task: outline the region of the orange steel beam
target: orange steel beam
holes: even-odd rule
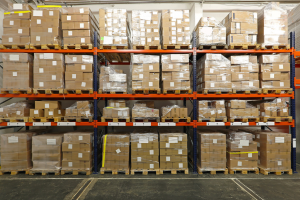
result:
[[[178,122],[177,121],[176,126],[192,126],[195,124],[192,122],[189,123],[185,122]],[[97,122],[97,126],[108,126],[108,123],[110,122]],[[134,122],[128,122],[126,123],[124,122],[126,126],[134,126]],[[158,122],[151,122],[151,126],[159,126]],[[147,123],[146,121],[145,123]]]
[[[292,48],[288,50],[278,49],[280,50],[270,50],[272,49],[260,50],[251,49],[245,50],[197,50],[197,53],[217,53],[224,54],[228,53],[226,54],[239,53],[293,53],[293,49]]]
[[[148,99],[149,98],[154,99],[152,98],[163,99],[174,99],[189,98],[193,98],[193,94],[97,94],[97,97],[100,98],[123,98],[140,99],[144,98]]]
[[[275,126],[294,126],[294,119],[293,122],[289,122],[285,121],[281,122],[275,122]],[[207,122],[197,122],[197,126],[207,126]],[[257,125],[256,122],[249,122],[249,125],[247,126],[259,126],[261,125]],[[226,122],[224,123],[225,125],[223,126],[231,126],[231,122]]]
[[[299,89],[300,87],[300,79],[296,79],[296,77],[294,77],[294,83],[295,89]]]
[[[197,98],[199,99],[204,98],[257,98],[274,97],[289,97],[293,98],[294,97],[294,93],[290,94],[285,93],[283,94],[277,94],[273,93],[271,94],[197,94]]]
[[[5,97],[22,98],[31,98],[35,99],[40,98],[49,98],[66,99],[75,99],[80,98],[93,99],[94,95],[95,94],[0,94],[0,97]]]
[[[48,49],[45,50],[41,49],[33,49],[35,50],[27,49],[0,49],[0,53],[88,53],[92,54],[94,53],[94,49],[67,49],[69,50],[61,49],[62,50]]]

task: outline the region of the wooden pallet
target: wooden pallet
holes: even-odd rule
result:
[[[262,90],[261,89],[247,90],[238,90],[240,89],[236,90],[238,89],[233,89],[232,92],[234,94],[261,94],[262,92]]]
[[[149,171],[151,173],[155,173],[156,175],[160,175],[160,169],[131,169],[130,172],[131,170],[131,175],[135,175],[135,173],[142,173],[144,175],[148,175]]]
[[[259,172],[264,175],[268,175],[270,173],[274,173],[276,175],[283,175],[281,174],[287,173],[288,175],[292,175],[293,173],[292,169],[288,170],[270,170],[264,169],[260,167],[259,168]]]
[[[0,175],[4,175],[6,173],[10,173],[10,175],[16,175],[20,172],[24,172],[27,176],[29,174],[29,170],[31,169],[25,169],[27,170],[21,169],[19,170],[0,170]]]
[[[272,50],[284,49],[289,50],[290,49],[290,45],[288,44],[274,45],[268,45],[262,44],[260,45],[261,49],[265,50],[263,49],[274,49]]]
[[[40,49],[45,50],[52,49],[59,50],[61,49],[61,45],[57,44],[30,44],[30,48],[31,50]]]
[[[30,47],[30,45],[29,44],[19,45],[5,44],[0,44],[0,49],[29,49]]]
[[[191,122],[191,118],[189,117],[185,118],[161,118],[161,122],[185,122],[190,123]]]
[[[133,48],[134,50],[139,49],[143,49],[148,50],[155,49],[160,50],[161,49],[161,45],[150,45],[152,46],[147,45],[141,46],[143,45],[134,45]]]
[[[189,90],[163,90],[163,94],[192,94],[192,90],[191,89]]]
[[[188,49],[192,49],[192,45],[188,45],[176,44],[163,44],[163,49],[172,49],[179,50]]]
[[[33,89],[33,94],[62,94],[64,93],[64,89]]]
[[[63,117],[29,117],[29,122],[61,122]]]
[[[65,115],[64,120],[64,122],[93,122],[93,117],[89,116],[91,117],[71,117],[67,116],[67,118]]]
[[[101,122],[110,122],[108,121],[117,122],[130,122],[130,117],[124,118],[109,118],[101,117]]]
[[[222,169],[213,170],[201,169],[201,168],[198,164],[197,168],[198,170],[198,174],[202,174],[209,173],[212,175],[218,174],[216,173],[218,172],[222,173],[226,175],[228,174],[228,170],[227,168],[220,170]]]
[[[198,91],[198,93],[203,94],[232,94],[232,89],[224,89],[220,90],[208,89],[202,89]]]
[[[128,49],[128,46],[127,45],[125,46],[126,45],[122,46],[110,45],[100,45],[99,49]]]
[[[176,174],[180,172],[183,172],[185,174],[189,174],[189,169],[187,168],[183,169],[162,169],[158,170],[160,171],[160,174],[164,174],[164,172],[171,172],[171,174]]]
[[[256,44],[252,45],[251,43],[251,45],[247,44],[235,44],[233,45],[229,45],[229,49],[231,50],[236,49],[243,50],[254,49],[258,50],[260,49],[260,45],[258,44],[254,45]]]
[[[245,169],[229,169],[229,174],[235,174],[237,172],[241,172],[241,174],[248,174],[250,172],[254,172],[255,174],[259,174],[259,169],[257,168],[255,169],[249,169],[251,170]]]
[[[130,65],[130,62],[131,58],[129,53],[103,53],[103,54],[108,61],[112,64],[115,62],[120,63],[128,63],[126,64]]]
[[[287,116],[289,117],[260,117],[260,121],[262,122],[266,122],[270,121],[279,122],[285,121],[292,122],[293,120],[292,116]]]
[[[31,175],[40,174],[44,176],[45,175],[53,174],[56,175],[60,175],[60,170],[31,170],[33,169],[29,170],[29,175]]]
[[[127,94],[127,91],[104,91],[100,89],[99,89],[98,93],[101,94]]]
[[[82,49],[91,49],[89,50],[93,49],[93,44],[64,44],[63,47],[63,49],[67,50],[70,49],[79,49],[77,50]]]
[[[227,44],[223,44],[209,45],[204,45],[206,44],[202,45],[200,44],[198,47],[199,50],[209,49],[212,50],[218,50],[216,49],[221,50],[226,50],[228,49],[228,45]]]
[[[227,122],[227,117],[223,117],[225,118],[198,118],[198,122]]]
[[[17,117],[13,118],[0,118],[0,122],[28,122],[29,118],[27,117]]]
[[[113,169],[103,168],[103,166],[100,170],[100,174],[102,174],[102,175],[106,173],[109,173],[113,175],[124,174],[125,172],[125,175],[129,175],[129,168],[127,169]]]
[[[132,122],[160,122],[160,118],[142,118],[144,119],[138,118],[132,118]]]
[[[84,90],[82,89],[72,89],[74,90],[70,89],[64,89],[64,94],[93,94],[93,90],[91,89]]]
[[[230,118],[229,117],[228,122],[259,122],[260,120],[260,118],[258,117],[256,118]]]
[[[32,94],[32,89],[10,89],[2,88],[1,90],[1,94]]]
[[[92,170],[61,170],[60,174],[63,175],[68,174],[77,175],[79,174],[90,175],[92,174]]]
[[[293,93],[293,89],[289,88],[290,89],[276,89],[270,88],[268,89],[262,89],[263,94],[268,94],[272,93],[279,94],[284,93],[291,94]]]
[[[132,89],[132,94],[161,94],[161,89],[159,88],[149,88],[145,89]]]

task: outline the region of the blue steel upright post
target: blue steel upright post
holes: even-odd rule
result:
[[[94,33],[94,44],[93,63],[94,72],[93,76],[94,100],[94,140],[94,174],[97,174],[98,172],[98,132],[97,125],[96,123],[98,118],[98,114],[97,109],[98,111],[97,99],[97,95],[96,97],[98,86],[98,80],[97,76],[98,72],[97,63],[97,44],[98,34],[96,30]]]
[[[193,173],[196,174],[197,172],[197,128],[196,124],[197,120],[197,111],[198,113],[197,106],[197,99],[196,92],[197,94],[196,81],[196,61],[197,57],[196,38],[196,32],[193,32],[192,44],[193,46],[193,56],[192,54],[193,60],[193,95],[194,93],[193,102],[193,141]]]
[[[291,167],[293,171],[293,173],[297,173],[296,170],[296,114],[295,95],[295,86],[294,82],[295,74],[295,59],[293,54],[291,55],[290,56],[290,83],[294,93],[294,98],[292,98],[290,99],[291,115],[294,120],[294,126],[291,126],[290,128],[292,140],[291,149],[292,147],[291,156]],[[290,47],[295,49],[295,32],[290,32]]]

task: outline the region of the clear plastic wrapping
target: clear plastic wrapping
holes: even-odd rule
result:
[[[226,112],[225,107],[225,101],[223,100],[217,100],[213,101],[207,100],[201,100],[203,101],[198,101],[198,121],[206,120],[214,118],[214,119],[219,120],[227,120]]]
[[[35,106],[31,103],[26,101],[22,101],[20,102],[14,103],[4,106],[0,108],[0,117],[3,118],[16,118],[29,117],[30,113],[30,109],[34,107]]]
[[[103,110],[103,118],[107,118],[109,119],[113,118],[117,118],[121,119],[130,118],[130,109],[127,107],[118,108],[116,107],[104,107]]]
[[[127,74],[123,73],[123,70],[118,70],[111,67],[101,66],[100,70],[99,89],[103,91],[101,92],[120,92],[127,93]]]
[[[143,169],[156,170],[160,168],[159,161],[159,145],[158,134],[154,132],[136,132],[130,134],[131,150],[131,169]]]
[[[102,163],[101,167],[105,169],[113,169],[120,170],[129,169],[130,146],[130,135],[128,134],[114,133],[108,133],[110,134],[103,135],[102,138],[103,145],[102,148]],[[131,151],[132,155],[136,152],[135,151]]]
[[[65,116],[68,117],[84,118],[89,117],[87,118],[93,117],[94,113],[94,108],[92,103],[88,101],[77,101],[76,103],[71,106],[67,108],[66,107]]]
[[[229,100],[227,101],[226,102],[226,110],[227,118],[229,119],[233,119],[254,118],[259,118],[259,109],[248,102],[248,100]]]
[[[198,131],[198,157],[197,155],[200,171],[226,170],[226,135],[217,131],[201,130],[202,131]]]
[[[188,109],[183,107],[181,107],[177,105],[174,105],[170,106],[165,106],[161,108],[162,118],[187,118],[188,116]]]
[[[272,117],[270,118],[279,117],[288,117],[289,115],[289,104],[288,104],[286,99],[284,98],[274,98],[276,99],[271,99],[259,101],[250,101],[249,103],[258,108],[259,110],[260,117]]]
[[[121,99],[112,99],[108,101],[108,106],[111,107],[121,108],[126,107],[126,101]]]
[[[300,38],[299,40],[300,34],[300,16],[299,17],[300,11],[300,6],[299,4],[293,8],[288,14],[288,33],[293,32],[295,32],[295,49],[300,49]],[[296,63],[297,64],[299,64],[299,60],[297,58]]]
[[[25,11],[30,10],[30,11],[34,9],[27,3],[9,3],[7,4],[8,6],[8,11]]]
[[[132,118],[135,119],[159,119],[160,115],[159,114],[159,109],[154,109],[154,104],[153,100],[152,102],[150,101],[146,103],[147,102],[139,101],[141,102],[137,101],[139,102],[134,103],[134,105],[132,109]]]

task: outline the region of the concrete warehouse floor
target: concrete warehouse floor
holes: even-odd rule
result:
[[[278,176],[272,174],[265,176],[261,174],[257,175],[252,173],[245,175],[239,173],[234,175],[226,175],[219,173],[215,175],[206,174],[202,175],[198,175],[188,174],[190,175],[179,174],[175,175],[167,174],[157,176],[153,173],[146,176],[140,174],[127,176],[123,175],[112,175],[108,174],[102,175],[92,175],[88,176],[82,175],[75,176],[71,175],[56,176],[52,175],[44,176],[37,175],[31,176],[20,174],[13,176],[6,174],[0,177],[0,199],[7,200],[14,199],[19,200],[63,200],[67,199],[90,200],[99,199],[103,200],[110,199],[120,199],[124,200],[131,199],[139,199],[143,200],[152,199],[177,200],[197,198],[198,199],[233,199],[246,200],[255,199],[260,200],[264,199],[269,200],[279,200],[300,199],[300,173],[289,175],[285,174]],[[299,173],[300,171],[300,165],[297,165]]]

